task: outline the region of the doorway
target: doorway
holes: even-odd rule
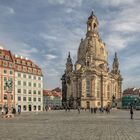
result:
[[[87,101],[87,109],[90,109],[90,103],[91,102]]]
[[[32,107],[33,106],[29,105],[29,111],[32,111]]]

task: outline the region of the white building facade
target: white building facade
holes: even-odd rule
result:
[[[15,72],[15,105],[16,111],[19,107],[21,111],[21,112],[34,111],[42,111],[43,109],[43,77],[41,69],[32,62],[32,61],[25,59],[17,57],[15,57],[15,63],[16,67]]]

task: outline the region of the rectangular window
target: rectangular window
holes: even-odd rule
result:
[[[31,82],[29,82],[28,85],[29,86],[31,87]]]
[[[26,74],[23,74],[23,78],[26,78]]]
[[[30,89],[28,92],[28,94],[31,94],[32,93]]]
[[[24,86],[26,86],[26,82],[24,80],[23,85]]]
[[[11,69],[10,71],[10,75],[13,75],[13,71]]]
[[[28,97],[28,101],[31,101],[31,97]]]
[[[41,88],[41,84],[39,83],[38,82],[38,87]]]
[[[41,106],[38,106],[38,110],[41,110]]]
[[[38,98],[38,101],[41,102],[41,98]]]
[[[41,77],[38,77],[38,80],[41,80]]]
[[[7,100],[7,96],[8,95],[4,94],[4,100]]]
[[[41,91],[38,91],[38,95],[41,95]]]
[[[36,80],[36,76],[34,76],[33,79]]]
[[[18,97],[18,101],[21,101],[21,97],[19,95]]]
[[[4,77],[4,82],[8,81],[7,80],[7,77]]]
[[[4,74],[7,74],[7,70],[4,69]]]
[[[23,89],[23,93],[26,94],[26,89]]]
[[[36,87],[36,83],[34,83],[33,86]]]
[[[21,73],[18,73],[18,77],[21,77]]]
[[[18,81],[18,85],[21,85],[21,81]]]
[[[33,94],[36,94],[36,90],[35,91],[34,89]]]
[[[91,89],[90,81],[88,79],[86,82],[86,93],[87,97],[90,97]]]
[[[36,101],[36,98],[34,98],[33,101]]]
[[[24,105],[23,108],[24,111],[28,110],[27,109],[26,105]]]
[[[26,97],[23,97],[23,101],[26,101]]]
[[[28,78],[31,79],[31,75],[28,75]]]
[[[21,89],[18,89],[17,92],[20,93],[21,93]]]

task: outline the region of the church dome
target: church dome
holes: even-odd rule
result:
[[[94,12],[92,12],[88,19],[87,24],[87,31],[85,39],[81,39],[81,40],[78,50],[77,55],[77,59],[78,57],[77,63],[84,65],[85,64],[87,60],[85,59],[90,58],[91,62],[93,60],[97,60],[106,62],[107,63],[108,52],[107,51],[105,47],[105,45],[102,41],[99,35],[98,30],[98,24],[99,26],[96,16],[92,13]]]

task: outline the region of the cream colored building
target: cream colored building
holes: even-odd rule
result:
[[[15,106],[17,110],[19,106],[20,107],[22,112],[31,111],[42,111],[43,109],[43,77],[41,69],[30,60],[26,59],[22,57],[15,57]]]
[[[62,99],[63,103],[66,103],[70,105],[68,106],[78,105],[82,105],[80,106],[84,108],[97,107],[103,107],[109,105],[117,104],[117,103],[121,97],[122,91],[121,86],[122,88],[122,79],[119,68],[119,62],[117,57],[117,53],[115,53],[114,61],[113,62],[112,69],[110,72],[108,65],[108,52],[106,47],[105,44],[100,37],[98,29],[99,27],[99,23],[96,16],[92,12],[88,19],[87,24],[87,31],[86,36],[83,40],[82,38],[77,53],[77,60],[75,64],[75,68],[73,70],[73,66],[71,58],[70,53],[69,54],[67,60],[65,72],[63,76],[62,77]]]

